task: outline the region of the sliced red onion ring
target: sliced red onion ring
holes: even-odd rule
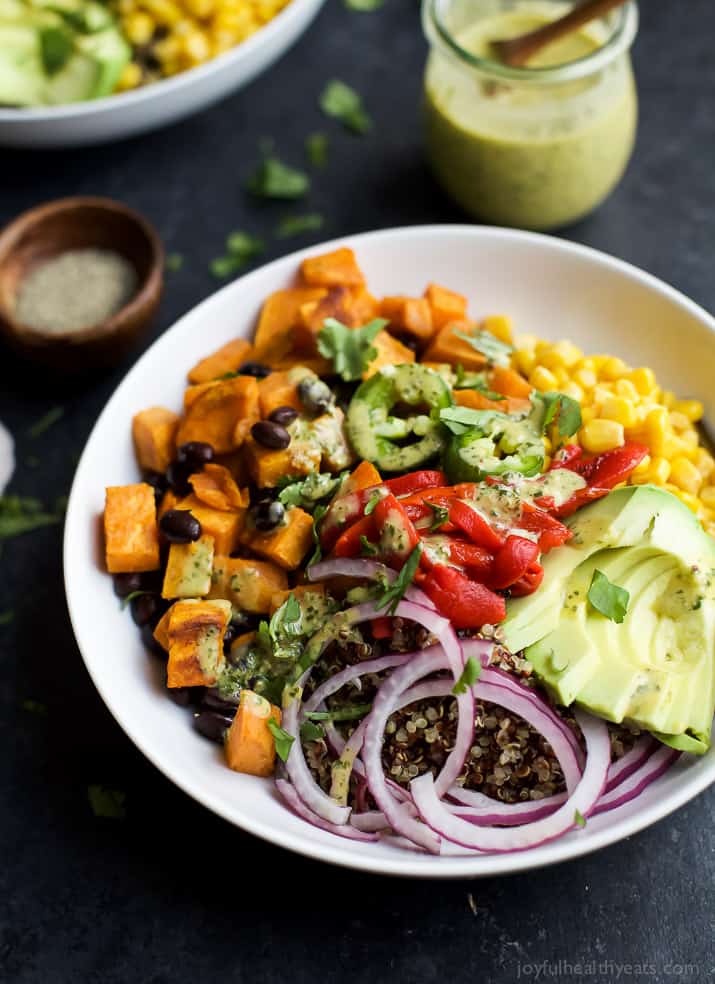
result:
[[[660,743],[649,735],[643,735],[638,739],[630,750],[619,759],[613,762],[609,769],[605,791],[605,795],[611,791],[640,768],[655,751],[660,747]]]
[[[334,694],[347,684],[362,676],[373,673],[379,673],[407,662],[413,657],[414,653],[394,653],[382,657],[364,661],[348,667],[332,676],[316,689],[309,699],[303,705],[302,712],[307,713],[317,710],[318,706],[328,697]]]
[[[297,696],[283,709],[282,728],[294,739],[285,764],[285,768],[300,799],[307,808],[329,823],[339,825],[346,824],[351,812],[350,808],[339,804],[324,792],[315,781],[305,760],[300,738],[298,717],[300,700]],[[302,688],[309,677],[310,669],[302,675],[296,685],[297,688]]]
[[[681,753],[677,750],[663,745],[652,753],[638,769],[602,796],[591,811],[591,815],[596,815],[624,805],[636,797],[649,785],[666,772],[679,757]]]
[[[483,794],[475,793],[486,802],[481,806],[467,806],[460,804],[445,804],[450,813],[478,826],[513,826],[536,821],[555,812],[567,800],[567,794],[563,793],[537,800],[521,801],[514,803],[507,803],[495,800]]]
[[[14,472],[15,466],[14,441],[10,432],[1,422],[0,424],[0,494],[3,493]]]
[[[576,822],[577,811],[585,817],[591,813],[603,790],[610,761],[610,739],[604,722],[577,709],[576,717],[585,739],[587,748],[586,765],[579,783],[563,805],[550,815],[534,822],[517,827],[501,828],[478,827],[453,815],[438,798],[431,773],[427,773],[411,782],[411,790],[414,802],[421,816],[436,834],[463,847],[485,852],[517,851],[541,845],[570,830]]]
[[[392,583],[397,576],[397,572],[378,561],[356,558],[333,558],[313,565],[306,570],[309,581],[318,581],[333,577],[341,576],[374,580],[378,578],[384,578],[388,583]],[[405,599],[421,605],[436,612],[436,607],[430,598],[422,591],[414,585],[410,585],[405,592]]]
[[[298,795],[294,787],[287,780],[278,778],[275,782],[276,787],[284,800],[293,812],[314,826],[345,838],[366,842],[373,842],[379,839],[376,834],[361,830],[349,825],[337,825],[329,822],[305,806],[304,802]]]

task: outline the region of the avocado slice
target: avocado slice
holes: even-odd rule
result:
[[[561,704],[569,705],[575,702],[614,722],[626,721],[653,732],[661,741],[698,754],[708,749],[715,707],[715,540],[708,536],[692,512],[673,495],[651,485],[619,489],[577,513],[568,523],[575,536],[569,543],[550,554],[544,561],[545,577],[537,593],[509,602],[504,626],[505,644],[514,652],[524,649],[538,676]],[[595,569],[629,592],[628,612],[620,624],[598,612],[588,601],[588,592]]]

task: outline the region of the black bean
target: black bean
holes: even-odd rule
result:
[[[150,471],[145,473],[144,482],[150,485],[154,490],[155,498],[158,505],[168,487],[168,482],[165,474],[157,472]]]
[[[286,511],[284,506],[278,499],[273,501],[260,503],[251,510],[252,519],[257,530],[268,531],[274,529],[284,521]]]
[[[167,688],[167,693],[170,699],[179,706],[185,707],[191,705],[193,696],[192,691],[195,688],[183,687],[177,687],[175,688]]]
[[[201,524],[192,514],[189,510],[173,509],[167,511],[162,517],[159,525],[162,532],[170,542],[183,544],[196,541],[200,538],[202,531]]]
[[[138,573],[120,573],[115,575],[113,580],[115,593],[118,597],[123,598],[134,592],[142,589],[143,582],[142,575]]]
[[[237,635],[256,629],[260,621],[261,616],[246,612],[241,611],[234,614],[232,618],[231,625],[234,629]]]
[[[181,497],[188,495],[192,492],[188,479],[195,469],[184,462],[173,461],[167,468],[166,477],[169,484],[174,492]]]
[[[133,598],[130,604],[132,617],[136,625],[141,626],[151,623],[155,623],[156,617],[160,610],[161,604],[159,597],[155,594],[151,593],[144,593]]]
[[[221,743],[223,742],[226,730],[232,725],[232,717],[211,711],[204,710],[194,716],[194,726],[199,733],[211,740]]]
[[[263,502],[269,502],[276,498],[279,490],[275,488],[259,488],[253,487],[250,492],[250,496],[252,504],[257,504]]]
[[[412,351],[417,353],[420,347],[419,342],[413,335],[405,334],[404,335],[400,335],[398,340],[406,347]]]
[[[163,648],[156,640],[153,635],[153,630],[151,624],[147,623],[141,627],[141,638],[144,645],[151,654],[166,659],[167,655]]]
[[[271,369],[261,363],[248,361],[244,363],[239,367],[238,372],[241,375],[253,376],[257,378],[264,378],[271,374]]]
[[[230,717],[234,716],[240,698],[237,694],[235,700],[230,700],[221,695],[217,688],[207,688],[201,700],[200,708],[214,711]]]
[[[237,635],[238,631],[236,627],[233,623],[229,623],[229,624],[226,628],[224,636],[224,649],[230,649],[231,644]]]
[[[251,429],[251,433],[255,441],[264,447],[271,449],[282,450],[288,447],[291,441],[291,437],[288,431],[284,427],[279,424],[267,420],[255,423]]]
[[[204,465],[213,461],[215,454],[214,449],[211,444],[205,442],[193,441],[182,444],[178,449],[177,454],[177,459],[179,463],[188,465],[195,471],[200,470]]]
[[[281,406],[272,411],[269,415],[268,420],[285,427],[298,417],[298,413],[293,407],[287,406]]]
[[[314,414],[323,414],[335,403],[335,397],[329,386],[317,377],[310,376],[302,380],[298,385],[298,395],[305,409]]]

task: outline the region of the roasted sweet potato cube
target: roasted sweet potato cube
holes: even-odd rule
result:
[[[304,409],[298,394],[298,385],[303,378],[311,375],[311,371],[297,366],[292,369],[272,372],[258,382],[259,392],[259,405],[261,417],[265,419],[278,407],[289,406],[301,413]]]
[[[169,651],[167,666],[167,687],[214,686],[224,662],[223,643],[225,632],[231,617],[231,603],[224,600],[193,600],[177,601],[171,608],[168,631]]]
[[[425,291],[425,297],[430,307],[435,330],[439,330],[451,321],[463,321],[467,319],[467,299],[463,295],[436,284],[430,284]]]
[[[245,688],[241,693],[239,707],[225,739],[225,753],[228,766],[233,770],[241,773],[264,777],[270,776],[274,771],[276,753],[274,737],[268,725],[270,719],[280,726],[281,712],[279,708],[271,704],[263,697]]]
[[[288,510],[285,524],[269,532],[262,532],[246,526],[241,535],[241,542],[259,556],[272,561],[285,570],[296,570],[311,547],[313,523],[312,517],[300,508],[293,508]]]
[[[243,510],[249,507],[250,498],[248,490],[239,488],[229,469],[222,465],[214,463],[207,463],[201,471],[190,476],[189,481],[193,489],[195,497],[207,506],[223,511]]]
[[[372,344],[377,351],[377,355],[369,364],[362,377],[364,381],[369,378],[384,366],[411,363],[415,361],[415,353],[383,329],[375,338]]]
[[[387,319],[390,323],[388,329],[392,334],[409,336],[414,339],[422,346],[427,344],[435,334],[436,329],[434,325],[430,306],[426,298],[415,298],[400,296],[384,297],[380,303],[380,316]]]
[[[167,653],[169,649],[169,625],[173,606],[168,608],[154,628],[153,637]]]
[[[295,330],[295,347],[300,350],[312,353],[317,352],[317,340],[326,318],[334,318],[352,329],[365,325],[375,317],[377,312],[377,302],[364,287],[353,288],[340,286],[330,288],[325,296],[319,300],[306,303],[300,308],[300,319]]]
[[[105,553],[107,570],[111,573],[127,573],[151,571],[159,568],[159,542],[154,489],[145,482],[123,486],[107,487],[106,492],[104,519]]]
[[[478,410],[494,410],[498,412],[510,412],[509,404],[507,398],[499,401],[490,399],[483,393],[477,390],[469,389],[459,389],[453,391],[453,397],[456,405]]]
[[[239,543],[239,536],[244,522],[246,510],[244,509],[229,512],[212,508],[198,500],[193,494],[178,502],[176,508],[189,510],[202,526],[202,533],[212,537],[214,541],[214,550],[216,554],[227,555],[235,551]]]
[[[424,359],[429,362],[448,363],[453,366],[460,364],[467,370],[480,370],[484,368],[487,362],[486,358],[467,341],[459,337],[458,333],[468,335],[474,334],[476,330],[475,323],[457,321],[446,324],[438,333],[424,353]]]
[[[332,252],[305,259],[301,265],[301,275],[305,283],[313,286],[332,287],[340,286],[355,287],[364,286],[365,278],[357,263],[355,255],[352,249],[343,247]]]
[[[179,422],[179,416],[171,410],[161,407],[152,407],[138,413],[132,419],[132,433],[137,461],[142,469],[163,473],[174,457],[175,437]]]
[[[157,519],[160,520],[167,511],[172,510],[178,506],[179,499],[172,489],[168,489],[163,495],[157,513]]]
[[[340,491],[341,495],[365,489],[380,483],[382,479],[378,470],[372,463],[363,460],[346,479]]]
[[[240,446],[253,423],[259,419],[257,379],[249,376],[239,376],[212,384],[203,384],[208,387],[198,394],[186,411],[177,431],[177,446],[190,441],[200,441],[209,443],[217,454],[227,453]]]
[[[271,601],[275,593],[287,589],[288,584],[285,572],[278,566],[268,561],[220,556],[214,559],[211,588],[208,597],[228,599],[237,609],[257,614],[265,614],[270,611]]]
[[[307,595],[317,596],[321,598],[325,598],[326,590],[325,584],[303,584],[290,588],[275,592],[272,597],[270,605],[270,614],[273,614],[288,598],[292,594],[299,601]]]
[[[183,400],[184,412],[188,411],[191,407],[201,395],[219,384],[222,380],[212,380],[188,386],[185,390]]]
[[[322,455],[320,448],[303,441],[293,440],[288,448],[280,450],[267,449],[250,438],[244,444],[245,461],[252,480],[260,488],[275,487],[281,479],[287,476],[303,476],[319,471]]]
[[[320,299],[327,292],[322,287],[295,287],[277,291],[270,295],[264,303],[261,311],[254,341],[254,359],[276,369],[277,363],[294,351],[295,335],[295,328],[298,323],[300,309],[303,304]]]
[[[199,361],[188,373],[189,382],[197,384],[214,380],[228,373],[237,371],[240,366],[251,358],[251,345],[246,339],[234,339],[224,345],[215,352]]]
[[[207,595],[210,591],[214,552],[214,542],[212,537],[204,533],[197,541],[182,544],[172,543],[169,552],[162,590],[162,596],[167,599],[182,598],[194,598]]]

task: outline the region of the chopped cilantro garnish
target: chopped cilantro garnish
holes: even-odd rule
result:
[[[577,808],[574,812],[574,823],[581,828],[586,827],[587,823],[586,819]]]
[[[377,353],[372,343],[375,338],[388,322],[384,319],[376,318],[363,327],[350,329],[334,318],[327,318],[318,336],[318,349],[320,354],[333,361],[334,370],[346,382],[358,380]]]
[[[144,590],[137,590],[130,593],[121,599],[120,605],[120,609],[123,610],[129,605],[134,598],[147,594],[152,593]]]
[[[321,132],[316,132],[309,135],[305,141],[305,148],[308,159],[313,166],[321,168],[327,163],[328,151],[328,138],[326,134]]]
[[[345,6],[349,9],[356,12],[373,12],[381,8],[384,4],[385,0],[344,0]]]
[[[362,134],[368,131],[372,125],[372,120],[364,108],[360,95],[351,87],[339,80],[332,80],[325,87],[320,97],[320,106],[325,114],[341,121],[346,128],[357,134]]]
[[[211,273],[218,278],[225,278],[237,272],[245,266],[252,260],[264,252],[265,246],[263,241],[243,231],[238,230],[230,234],[226,240],[226,255],[213,260],[210,266]]]
[[[364,534],[360,536],[361,551],[361,555],[368,557],[377,556],[379,552],[377,545],[372,543]]]
[[[556,392],[548,392],[541,395],[545,409],[543,425],[544,432],[555,421],[557,422],[558,432],[561,437],[570,437],[578,431],[582,422],[580,405],[576,400],[564,394]]]
[[[388,614],[394,615],[397,608],[407,589],[412,582],[420,560],[423,546],[420,541],[414,548],[392,584],[387,586],[383,594],[376,600],[378,609],[386,608]]]
[[[590,603],[594,608],[606,617],[619,624],[623,622],[628,609],[630,596],[627,590],[611,582],[602,571],[595,568],[587,596]]]
[[[166,256],[165,265],[168,272],[177,272],[182,268],[184,260],[183,255],[178,253],[171,253]]]
[[[64,407],[58,406],[51,409],[31,426],[27,432],[28,436],[34,439],[40,436],[55,424],[64,415]]]
[[[300,733],[303,741],[317,741],[323,739],[325,734],[324,730],[320,725],[308,720],[301,725]]]
[[[267,154],[256,171],[247,183],[246,187],[254,195],[264,198],[292,200],[302,198],[308,191],[310,187],[310,180],[307,174],[284,163],[272,154]]]
[[[315,509],[313,515],[313,526],[312,533],[314,545],[314,551],[307,563],[307,567],[320,562],[322,555],[319,533],[320,525],[322,519],[327,511],[327,507],[323,505],[318,505]]]
[[[307,712],[306,716],[309,720],[339,722],[353,720],[361,718],[371,710],[372,704],[368,703],[364,703],[327,711],[317,711]]]
[[[445,507],[435,504],[425,500],[425,504],[433,511],[433,517],[432,522],[429,528],[429,532],[434,532],[438,530],[448,521],[449,515],[449,510]]]
[[[452,694],[457,695],[465,693],[469,687],[473,686],[479,678],[481,671],[481,664],[475,657],[471,656],[466,662],[463,670],[459,678],[452,689]]]
[[[293,743],[295,739],[286,731],[277,724],[273,718],[269,718],[267,724],[269,730],[273,736],[275,741],[276,753],[280,759],[284,762],[288,759]]]
[[[41,527],[57,523],[61,520],[61,515],[44,512],[42,505],[39,501],[33,498],[16,496],[0,496],[0,540],[7,539]]]
[[[379,491],[376,491],[371,497],[366,504],[362,513],[366,516],[370,515],[374,510],[383,497]]]
[[[285,216],[280,222],[275,233],[277,238],[286,238],[321,229],[323,224],[323,216],[318,213],[308,213],[303,215]]]
[[[342,481],[345,473],[335,476],[325,473],[313,473],[302,479],[288,477],[279,494],[279,501],[286,506],[298,506],[309,511],[316,509],[318,501],[334,493]]]
[[[122,820],[126,815],[126,793],[103,785],[90,785],[87,789],[89,804],[95,816],[104,818]]]
[[[485,356],[490,364],[505,366],[509,365],[512,347],[497,338],[487,331],[480,330],[471,335],[458,330],[454,330],[453,335],[468,343],[473,348],[481,354]]]

